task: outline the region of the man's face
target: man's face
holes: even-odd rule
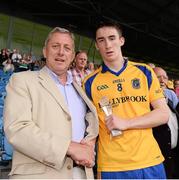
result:
[[[66,33],[63,33],[57,32],[53,34],[49,40],[46,46],[43,50],[44,56],[46,59],[46,66],[58,75],[60,75],[64,73],[68,70],[68,68],[74,57],[74,44],[72,39],[70,35]]]
[[[174,88],[179,88],[179,80],[176,80],[174,84]]]
[[[156,70],[155,71],[155,72],[157,76],[157,77],[159,80],[161,88],[163,89],[167,88],[168,78],[167,74],[166,73],[163,69],[158,69]]]
[[[79,69],[84,69],[86,67],[87,63],[87,58],[88,58],[86,54],[87,53],[82,52],[78,54],[77,55],[75,59],[76,63],[76,67]]]
[[[123,37],[119,35],[118,31],[113,27],[101,27],[103,28],[99,28],[96,33],[96,46],[100,53],[104,61],[110,62],[113,61],[118,60],[121,54],[121,46],[125,45],[124,44],[124,39]]]

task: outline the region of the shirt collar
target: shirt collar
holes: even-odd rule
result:
[[[80,70],[77,68],[75,68],[76,72],[79,74],[81,74]],[[84,69],[84,74],[88,74],[88,70],[86,69]]]
[[[116,72],[112,70],[107,66],[103,63],[102,65],[102,69],[101,73],[106,73],[108,71],[113,74],[117,76],[121,74],[124,70],[126,67],[128,63],[128,62],[129,61],[124,59],[124,63],[122,68],[117,72]]]
[[[56,74],[50,69],[46,66],[45,67],[47,70],[49,74],[56,83],[60,83],[61,85],[61,83],[57,75],[58,74]],[[73,79],[72,75],[70,71],[67,71],[67,80],[66,85],[72,84],[73,80]]]

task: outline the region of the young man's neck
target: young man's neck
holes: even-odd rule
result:
[[[104,61],[105,65],[112,70],[116,72],[120,71],[124,64],[124,58],[122,57],[121,56],[120,60],[113,61],[109,62],[110,61]]]

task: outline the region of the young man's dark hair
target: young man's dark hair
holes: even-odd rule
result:
[[[96,33],[98,29],[105,27],[114,27],[116,29],[120,36],[123,36],[123,32],[122,27],[119,23],[112,21],[101,21],[96,25],[95,30],[95,41],[96,39]]]

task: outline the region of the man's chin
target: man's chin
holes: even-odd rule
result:
[[[161,87],[163,90],[167,88],[166,86],[161,86]]]

